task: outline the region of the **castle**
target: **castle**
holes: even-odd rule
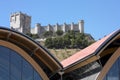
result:
[[[35,27],[33,28],[31,28],[31,16],[28,15],[21,12],[18,12],[14,13],[10,15],[10,25],[11,29],[13,29],[17,31],[21,32],[25,34],[29,33],[34,34],[38,34],[40,37],[44,32],[48,31],[57,32],[55,31],[62,30],[64,33],[70,30],[76,31],[82,33],[84,33],[84,22],[85,21],[81,20],[76,24],[73,23],[73,22],[70,24],[65,24],[67,23],[61,24],[61,25],[57,23],[54,25],[48,24],[47,26],[43,26],[39,23],[35,24]]]
[[[10,15],[10,28],[23,33],[26,34],[26,33],[30,33],[31,25],[31,16],[29,16],[26,14],[19,12],[17,12]]]

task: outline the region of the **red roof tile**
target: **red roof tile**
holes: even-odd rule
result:
[[[66,59],[61,62],[61,64],[64,66],[62,67],[66,67],[84,58],[94,53],[101,44],[105,42],[103,41],[105,41],[115,32],[112,33],[105,37],[100,40],[99,40],[86,48],[78,52]]]

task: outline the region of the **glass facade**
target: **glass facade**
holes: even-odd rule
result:
[[[75,70],[72,71],[64,76],[64,78],[65,80],[67,79],[70,80],[68,79],[72,80],[94,80],[95,78],[98,74],[102,67],[101,66],[98,61],[93,61],[95,62],[92,62]],[[73,79],[71,79],[71,78],[72,78]]]
[[[105,80],[120,80],[120,57],[119,57],[116,62],[115,62],[111,68],[108,72],[104,79]]]
[[[42,80],[42,78],[40,76],[32,66],[22,57],[14,51],[8,48],[1,46],[0,47],[0,80]]]

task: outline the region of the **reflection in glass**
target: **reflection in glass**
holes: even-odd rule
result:
[[[7,53],[9,53],[9,49],[5,49],[4,47],[0,47],[0,80],[9,80],[9,54]],[[6,77],[7,75],[8,77]]]
[[[34,80],[33,77],[33,69],[30,65],[29,63],[24,60],[23,62],[23,66],[22,70],[23,68],[22,73],[22,80]]]
[[[0,47],[0,80],[42,80],[40,76],[28,62],[14,51],[8,48],[1,46]]]
[[[34,73],[34,80],[41,80],[41,78],[35,70]]]
[[[118,59],[116,60],[118,61],[116,61],[108,72],[104,79],[105,80],[120,80],[120,73],[119,75],[120,71],[120,67],[119,69],[120,63],[120,58]]]
[[[11,51],[10,54],[11,52],[10,59],[10,74],[11,80],[21,80],[21,73],[22,67],[21,62],[22,64],[21,60],[22,62],[21,56],[17,55],[16,53]]]

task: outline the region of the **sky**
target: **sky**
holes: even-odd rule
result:
[[[87,33],[91,34],[95,40],[98,40],[102,38],[112,32],[116,30],[120,29],[120,0],[6,0],[0,0],[0,26],[4,26],[8,28],[10,28],[10,14],[21,11],[21,12],[26,13],[26,14],[31,16],[32,18],[31,23],[31,27],[35,27],[33,26],[37,23],[39,23],[43,26],[47,26],[45,25],[51,24],[53,25],[57,23],[60,24],[66,23],[69,24],[73,22],[76,23],[81,20],[84,20],[84,32]]]

